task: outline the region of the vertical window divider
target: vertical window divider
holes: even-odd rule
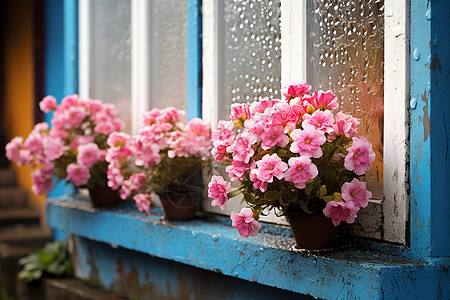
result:
[[[131,33],[132,37],[131,64],[131,111],[133,116],[131,125],[133,134],[137,133],[141,126],[143,113],[149,110],[151,106],[150,87],[150,73],[151,53],[150,46],[151,20],[150,16],[152,1],[142,0],[131,0]]]
[[[307,45],[306,41],[307,37],[307,24],[306,20],[307,4],[307,0],[281,0],[281,82],[282,88],[292,83],[297,83],[307,80]]]
[[[408,125],[409,113],[407,107],[409,95],[409,31],[409,16],[408,12],[410,7],[409,0],[385,0],[385,4],[384,65],[384,125],[383,190],[384,195],[383,208],[384,240],[398,242],[406,242],[407,236],[407,225],[409,206],[409,199],[407,194],[408,176]]]
[[[89,98],[90,90],[90,24],[90,0],[79,0],[79,33],[78,38],[79,42],[79,79],[79,89],[78,93],[81,98]]]
[[[188,27],[187,72],[187,114],[188,120],[197,117],[202,117],[202,101],[201,97],[202,87],[202,75],[201,70],[202,66],[201,61],[202,56],[201,39],[202,20],[201,13],[201,0],[187,0]]]
[[[218,30],[219,16],[218,1],[214,0],[203,0],[203,11],[202,34],[203,40],[202,44],[203,76],[203,82],[202,97],[203,101],[202,105],[203,119],[206,121],[211,123],[212,128],[216,128],[219,118],[219,94],[219,45]]]

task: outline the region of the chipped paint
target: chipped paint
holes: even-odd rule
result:
[[[430,91],[425,90],[425,91],[422,96],[421,94],[421,99],[424,103],[423,110],[424,114],[423,115],[423,121],[424,137],[424,141],[427,141],[428,138],[430,133],[431,127],[431,123],[429,115],[428,101],[429,97]]]
[[[434,55],[433,58],[432,62],[431,60],[430,68],[433,70],[438,70],[440,74],[442,70],[442,67],[440,63],[439,57],[436,55]]]

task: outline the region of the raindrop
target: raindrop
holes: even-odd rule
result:
[[[420,58],[420,53],[418,48],[416,46],[413,52],[413,56],[414,60],[418,61]]]

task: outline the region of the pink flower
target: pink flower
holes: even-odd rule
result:
[[[227,148],[231,145],[229,145],[225,143],[221,143],[220,141],[216,141],[215,143],[214,141],[215,146],[212,150],[211,153],[216,161],[223,162],[228,161],[231,159],[231,155],[227,152]]]
[[[316,110],[312,115],[308,114],[304,114],[303,117],[302,127],[304,128],[308,126],[310,126],[314,127],[316,131],[319,131],[323,133],[330,133],[333,129],[334,121],[334,117],[332,112],[328,110],[324,111]]]
[[[138,173],[136,174],[132,174],[129,179],[132,185],[134,190],[136,190],[142,187],[144,184],[147,177],[146,174],[142,173]]]
[[[234,126],[232,122],[228,121],[220,120],[218,123],[218,129],[214,131],[211,135],[211,139],[214,141],[224,141],[233,140],[235,136],[234,132],[233,131]]]
[[[140,193],[140,194],[135,195],[133,199],[134,199],[136,206],[138,207],[139,211],[144,212],[147,214],[150,214],[150,212],[151,196],[150,194],[144,194]]]
[[[112,148],[121,148],[128,147],[130,142],[131,137],[127,134],[122,132],[114,132],[110,134],[107,140],[107,144]]]
[[[15,137],[5,146],[6,152],[6,157],[10,160],[18,164],[19,165],[21,155],[20,154],[20,150],[22,146],[23,141],[23,137]]]
[[[211,133],[211,129],[209,123],[206,122],[199,118],[194,118],[186,124],[185,130],[190,131],[199,136],[210,138]]]
[[[253,186],[255,189],[259,189],[261,192],[265,192],[267,189],[267,187],[268,183],[260,180],[258,178],[258,173],[257,171],[253,172],[251,171],[249,176],[251,181],[253,182]]]
[[[45,137],[43,141],[44,149],[44,153],[49,160],[55,160],[60,158],[64,153],[67,147],[64,144],[63,140],[57,137],[50,135]]]
[[[306,187],[306,182],[310,179],[315,178],[318,174],[318,170],[315,164],[312,163],[310,159],[304,156],[299,157],[292,157],[288,160],[289,168],[284,175],[285,180],[293,183],[297,188],[302,189]]]
[[[46,96],[40,101],[39,106],[42,112],[43,111],[44,113],[48,113],[53,110],[56,110],[57,106],[57,102],[54,96]]]
[[[131,144],[131,148],[133,153],[136,157],[136,165],[140,166],[144,166],[148,167],[160,163],[161,157],[159,153],[160,147],[151,139],[147,138],[145,131],[141,131],[137,136],[133,137]]]
[[[158,109],[154,108],[150,111],[146,112],[143,116],[143,122],[144,126],[149,126],[156,122],[156,119],[161,115],[161,111]]]
[[[331,218],[334,226],[339,226],[340,222],[344,221],[350,224],[354,222],[357,216],[357,212],[359,211],[359,207],[355,206],[352,202],[341,202],[329,201],[323,211],[324,216]]]
[[[83,101],[77,97],[79,96],[77,95],[68,95],[62,99],[59,109],[63,110],[73,106],[77,106],[81,105]]]
[[[309,97],[304,100],[308,101],[316,110],[332,110],[337,108],[338,107],[337,96],[336,98],[331,90],[330,90],[326,92],[319,90],[319,91],[314,93],[312,97]]]
[[[252,170],[257,176],[258,179],[265,182],[269,182],[269,183],[273,182],[273,177],[277,177],[280,181],[283,177],[283,172],[287,170],[288,165],[280,159],[276,153],[274,153],[271,155],[267,154],[260,160],[256,162],[257,169]]]
[[[236,227],[241,237],[246,238],[250,236],[256,237],[262,225],[256,221],[253,217],[253,211],[249,208],[243,208],[239,214],[233,211],[230,218],[232,221],[232,226]]]
[[[310,90],[311,90],[312,86],[303,82],[300,83],[295,85],[289,85],[286,89],[286,90],[283,94],[288,102],[292,99],[297,97],[301,98],[305,95],[309,94]]]
[[[226,195],[230,192],[231,188],[231,184],[230,183],[225,181],[222,176],[219,176],[213,175],[208,185],[209,189],[208,190],[208,197],[212,198],[211,206],[216,207],[214,206],[219,206],[223,211],[226,207],[226,202],[228,199],[228,195]]]
[[[77,137],[76,135],[70,143],[70,146],[74,148],[78,148],[78,146],[83,145],[90,143],[93,143],[95,139],[94,136],[89,136],[91,135],[85,136],[80,136],[78,135]],[[61,141],[65,138],[60,137],[62,136],[57,136],[57,139],[58,137]],[[52,132],[52,136],[54,136],[53,133],[55,132]]]
[[[37,170],[31,173],[31,176],[33,184],[31,188],[33,192],[37,195],[42,195],[47,193],[54,188],[54,185],[52,179],[53,168],[53,164],[49,164],[40,169]]]
[[[243,177],[246,171],[249,170],[249,164],[242,161],[234,160],[233,160],[231,165],[226,167],[226,171],[229,175],[231,180],[236,181],[234,180],[239,180],[243,179]]]
[[[72,163],[67,166],[66,170],[67,174],[67,179],[71,181],[77,186],[81,186],[86,184],[87,183],[90,176],[89,170],[86,166],[78,164]]]
[[[292,110],[292,107],[286,103],[280,102],[273,106],[274,107],[270,110],[274,112],[272,113],[271,114],[271,125],[274,126],[282,126],[284,130],[285,133],[291,130],[295,129],[296,124],[298,119],[296,115]]]
[[[357,179],[353,179],[350,183],[346,182],[341,186],[342,198],[347,202],[351,202],[357,207],[366,207],[368,204],[368,199],[372,198],[372,193],[366,189],[366,182],[361,182]]]
[[[116,130],[116,124],[110,121],[111,122],[101,122],[97,123],[94,129],[95,132],[101,134],[109,135],[111,133]]]
[[[121,172],[120,168],[117,167],[111,164],[108,165],[107,176],[108,181],[107,183],[110,188],[114,189],[118,189],[124,180],[124,177],[122,173]]]
[[[230,117],[234,122],[237,126],[243,126],[244,122],[250,117],[249,105],[245,103],[235,103],[231,105],[231,113]]]
[[[284,128],[281,126],[270,126],[263,132],[262,137],[262,141],[261,145],[262,149],[269,149],[274,146],[277,145],[281,147],[286,147],[289,142],[289,138],[284,132]]]
[[[43,149],[43,147],[42,136],[41,136],[37,134],[30,134],[30,135],[24,143],[24,147],[28,149],[33,153],[37,154],[41,152]]]
[[[255,113],[252,117],[248,119],[244,122],[245,130],[245,131],[247,135],[253,137],[251,138],[257,142],[261,141],[261,136],[264,132],[266,129],[267,125],[271,119],[271,117],[266,115],[267,114],[259,113]]]
[[[317,131],[312,127],[308,125],[304,130],[298,129],[293,130],[290,135],[294,141],[291,145],[290,150],[294,153],[298,153],[301,155],[308,157],[318,158],[322,155],[322,151],[320,146],[326,142],[326,138],[323,132]]]
[[[172,107],[168,107],[161,111],[161,115],[158,119],[163,122],[176,123],[180,121],[184,118],[186,114],[185,111],[181,110],[177,110],[176,108]]]
[[[361,138],[353,137],[353,143],[351,147],[347,149],[348,153],[344,161],[344,165],[346,169],[350,171],[354,171],[358,175],[363,175],[366,171],[370,169],[372,163],[375,159],[375,154],[372,149],[372,144],[365,139],[366,138]]]
[[[357,131],[357,127],[359,123],[358,120],[350,115],[347,115],[341,112],[338,112],[335,117],[335,122],[336,122],[333,127],[333,130],[332,135],[336,135],[343,134],[347,137],[349,138],[354,136],[355,135]]]
[[[77,162],[79,164],[80,164],[84,165],[89,168],[99,161],[100,157],[100,151],[97,144],[93,143],[90,143],[85,145],[81,145],[78,147]]]
[[[237,137],[234,145],[230,146],[227,150],[228,152],[232,152],[233,154],[233,159],[243,161],[247,163],[249,162],[250,158],[255,152],[252,146],[256,141],[252,136],[248,137],[242,134],[241,134],[237,136]]]
[[[268,99],[264,99],[260,101],[256,101],[251,104],[249,108],[250,114],[252,116],[256,113],[264,113],[265,109],[269,107],[273,107],[275,104],[280,102],[280,100],[274,99],[272,100]]]
[[[86,115],[86,111],[84,107],[80,107],[72,106],[65,111],[65,120],[66,124],[70,126],[71,128],[75,128],[80,126],[82,121]]]

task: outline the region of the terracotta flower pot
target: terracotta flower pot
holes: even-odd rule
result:
[[[335,228],[330,219],[321,214],[320,215],[298,214],[287,214],[286,218],[289,224],[294,237],[296,241],[296,247],[300,249],[309,249],[314,250],[331,248],[335,246]]]
[[[165,214],[166,220],[186,220],[195,219],[196,205],[198,199],[199,193],[195,191],[177,191],[168,189],[160,192],[158,192],[163,208]]]
[[[112,207],[117,205],[120,201],[121,200],[118,191],[110,189],[109,187],[99,187],[95,188],[88,188],[92,204],[96,207]]]

